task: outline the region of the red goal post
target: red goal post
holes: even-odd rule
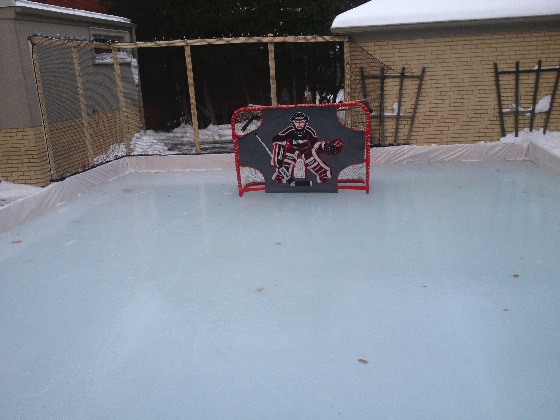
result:
[[[360,102],[341,102],[329,104],[310,104],[275,106],[254,106],[238,109],[232,117],[231,123],[238,183],[239,195],[249,191],[284,192],[336,192],[342,189],[363,190],[369,194],[370,158],[370,115],[368,109]]]

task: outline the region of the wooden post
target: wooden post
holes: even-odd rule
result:
[[[50,134],[48,124],[48,119],[46,109],[46,105],[40,68],[37,58],[36,50],[31,41],[29,41],[30,51],[31,51],[32,63],[35,77],[36,85],[39,101],[39,105],[42,123],[42,127],[47,151],[47,157],[49,161],[49,165],[51,174],[51,181],[56,179],[57,177],[56,165],[53,153],[52,145],[50,139]]]
[[[71,46],[74,65],[75,74],[78,91],[81,113],[81,118],[85,136],[85,140],[88,154],[89,162],[90,166],[93,166],[94,162],[93,149],[92,145],[88,119],[88,115],[84,96],[83,83],[80,70],[79,59],[78,55],[77,46]]]
[[[112,46],[112,53],[113,65],[116,83],[117,87],[117,91],[119,104],[119,112],[121,127],[121,133],[125,138],[125,142],[126,154],[128,157],[131,153],[129,133],[127,120],[126,117],[126,111],[123,90],[122,82],[119,63],[118,54],[118,46]]]
[[[351,45],[349,39],[344,40],[344,101],[350,101],[352,97],[351,86]]]
[[[277,91],[275,70],[275,64],[274,43],[272,42],[268,42],[269,67],[270,82],[271,94],[271,102],[272,106],[277,106]]]
[[[516,62],[515,75],[515,108],[514,113],[515,133],[515,137],[518,137],[519,125],[519,101],[520,97],[519,90],[520,75],[519,66],[519,61]]]
[[[187,71],[187,75],[189,90],[192,123],[193,125],[194,142],[196,154],[200,154],[200,149],[199,132],[197,111],[196,104],[195,88],[194,84],[193,75],[192,59],[190,45],[186,44],[184,48],[185,48],[185,55]]]

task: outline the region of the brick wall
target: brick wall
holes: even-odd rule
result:
[[[51,178],[61,179],[89,168],[93,165],[88,149],[86,133],[81,119],[75,119],[49,125],[47,128],[52,161],[52,172],[42,127],[10,129],[0,130],[0,174],[5,181],[41,186],[49,185]],[[107,153],[111,145],[118,143],[130,144],[134,134],[142,130],[140,111],[139,107],[129,107],[124,110],[125,118],[121,119],[119,111],[114,111],[96,114],[88,118],[89,138],[93,158]],[[127,123],[123,128],[123,121]]]
[[[44,186],[49,184],[50,178],[50,170],[47,156],[47,152],[42,129],[40,126],[33,128],[24,128],[4,129],[0,130],[0,174],[5,181],[16,183],[21,183],[39,186]]]
[[[355,40],[370,54],[398,72],[404,66],[410,73],[419,74],[423,66],[427,68],[411,144],[439,144],[470,143],[499,140],[501,136],[494,72],[494,61],[498,64],[500,70],[513,70],[518,60],[522,69],[534,68],[540,58],[543,66],[558,66],[560,59],[560,31],[490,33],[453,35],[448,32],[435,35],[414,37],[392,34],[385,39],[378,35],[374,38],[366,35],[355,36]],[[526,108],[531,106],[535,75],[525,75],[522,80],[520,105]],[[514,78],[501,78],[504,108],[512,108]],[[541,86],[537,99],[551,93],[555,74],[541,75]],[[386,112],[391,112],[393,103],[398,100],[398,86],[394,82],[388,86],[386,97]],[[407,82],[404,103],[404,111],[410,110],[414,99],[416,86]],[[556,106],[548,130],[560,131],[560,107]],[[507,116],[506,121],[506,132],[513,132],[513,116]],[[543,127],[544,114],[538,114],[535,124],[536,129]],[[523,116],[519,127],[529,127],[529,118]],[[388,127],[388,139],[394,133],[393,127]],[[355,93],[354,99],[359,99],[360,93]]]

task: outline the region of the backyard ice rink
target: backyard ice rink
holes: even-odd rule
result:
[[[239,198],[235,169],[128,174],[94,188],[0,235],[0,418],[50,418],[345,419],[554,419],[560,411],[560,177],[526,161],[493,161],[372,165],[370,195],[357,191],[341,191],[337,194],[284,194],[248,193]]]

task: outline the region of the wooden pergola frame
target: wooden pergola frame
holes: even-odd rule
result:
[[[199,133],[193,70],[191,50],[191,46],[220,45],[225,45],[251,43],[265,43],[268,45],[269,69],[269,75],[271,94],[271,102],[273,106],[277,106],[277,95],[275,59],[275,43],[300,43],[323,42],[344,42],[345,60],[345,78],[349,77],[350,49],[348,37],[344,36],[266,36],[264,37],[239,37],[184,40],[178,40],[126,43],[122,43],[114,44],[113,48],[144,48],[167,47],[184,47],[185,53],[189,91],[195,148],[196,154],[200,153]],[[349,85],[345,79],[345,87]]]
[[[184,47],[185,55],[194,137],[194,141],[196,153],[200,154],[200,147],[198,121],[195,92],[191,50],[192,46],[239,44],[250,43],[264,43],[268,44],[269,71],[271,94],[271,102],[273,106],[277,105],[276,71],[275,64],[275,43],[344,42],[345,82],[345,96],[347,101],[350,96],[350,51],[349,38],[345,36],[266,36],[262,37],[242,37],[172,40],[167,40],[144,42],[112,43],[108,44],[88,41],[44,38],[40,39],[42,43],[53,45],[65,45],[73,48],[80,47],[87,47],[111,49],[113,54],[114,62],[114,71],[118,89],[119,103],[122,119],[124,118],[124,100],[117,57],[118,49],[173,47]],[[127,153],[131,152],[127,143]],[[122,122],[124,130],[124,122]]]

